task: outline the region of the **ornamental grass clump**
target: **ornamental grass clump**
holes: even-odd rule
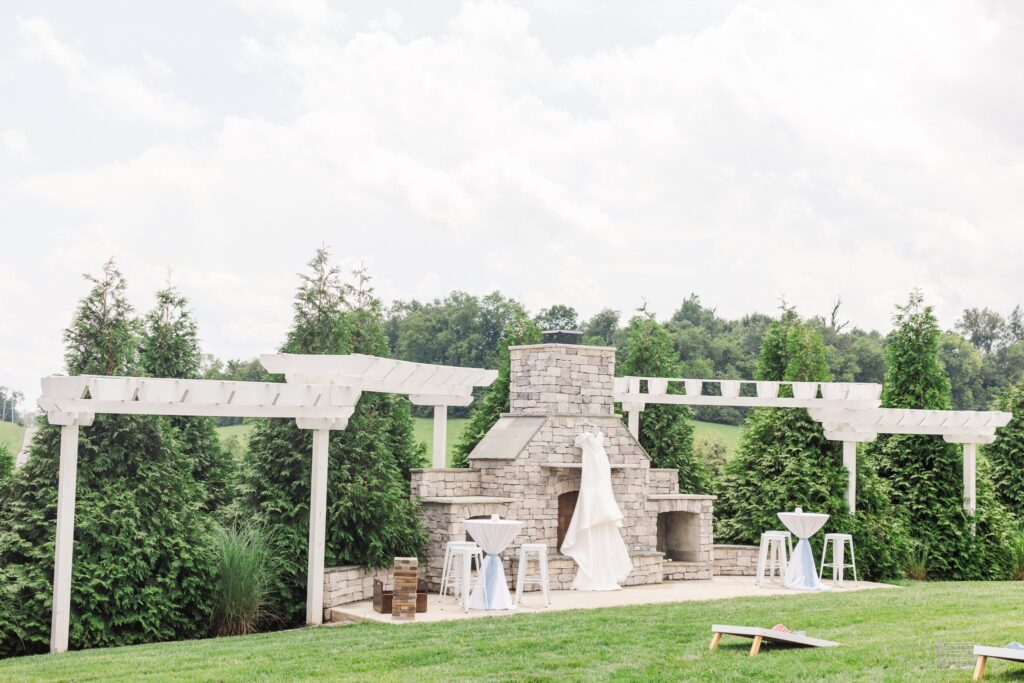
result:
[[[926,580],[928,576],[928,564],[929,550],[927,545],[919,542],[913,545],[908,554],[906,572],[907,578],[920,581]]]
[[[273,620],[275,616],[270,609],[272,587],[275,581],[275,560],[269,535],[263,527],[253,523],[220,528],[217,533],[215,549],[217,554],[217,582],[214,592],[213,629],[216,634],[221,636],[250,634],[256,631],[259,626]]]

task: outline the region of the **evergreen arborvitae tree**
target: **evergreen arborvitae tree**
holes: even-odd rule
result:
[[[192,477],[192,466],[164,418],[120,415],[96,415],[94,425],[80,429],[70,639],[73,648],[128,644],[195,637],[206,634],[210,608],[209,586],[213,571],[208,542],[208,520],[202,508],[203,492]],[[5,593],[0,604],[0,655],[45,651],[49,640],[60,429],[42,420],[27,463],[16,472],[7,502],[0,511],[0,581]],[[124,295],[125,281],[111,260],[100,278],[89,278],[93,288],[80,303],[70,328],[65,332],[67,369],[70,374],[135,374],[138,369],[138,326]]]
[[[331,431],[328,471],[326,561],[327,565],[354,564],[377,567],[390,566],[394,557],[419,555],[427,542],[403,472],[424,462],[424,448],[414,440],[408,401],[404,397],[366,392],[361,398],[345,431]],[[278,615],[288,624],[300,623],[304,614],[307,564],[312,436],[309,430],[298,430],[294,420],[258,420],[250,438],[245,475],[248,503],[255,517],[266,526],[283,567],[276,586],[279,600]],[[365,272],[356,272],[357,286],[343,285],[338,268],[330,266],[328,250],[320,249],[309,263],[310,273],[303,275],[294,305],[294,321],[281,352],[304,354],[364,353],[387,356],[387,338],[379,303],[369,287]]]
[[[13,472],[15,456],[8,448],[5,444],[0,444],[0,503],[2,503]]]
[[[156,294],[156,307],[144,318],[141,340],[141,367],[147,376],[189,379],[198,379],[202,357],[198,342],[197,327],[187,307],[187,300],[173,287],[169,286]],[[236,467],[231,455],[221,448],[213,419],[204,417],[172,417],[167,419],[174,430],[185,456],[193,462],[193,478],[202,485],[205,491],[205,507],[210,512],[219,512],[232,501]]]
[[[693,427],[691,409],[682,405],[651,404],[647,406],[641,415],[639,441],[651,458],[653,467],[677,469],[680,491],[686,493],[704,493],[710,491],[710,474],[706,464],[696,457],[693,450]],[[628,343],[621,352],[622,360],[616,365],[619,376],[678,377],[682,373],[669,332],[651,316],[645,313],[632,317],[628,327]],[[676,393],[682,389],[670,383],[669,393]]]
[[[984,448],[984,454],[990,465],[992,481],[995,494],[999,501],[1011,511],[1015,511],[1018,518],[1024,517],[1024,383],[1011,388],[996,400],[995,409],[1012,413],[1013,417],[1009,423],[998,431],[996,440]]]
[[[868,450],[880,476],[886,480],[892,492],[892,501],[908,518],[913,536],[928,553],[928,575],[934,579],[1003,578],[1009,574],[1008,555],[1001,549],[1007,530],[1007,516],[995,499],[983,465],[978,472],[978,513],[972,521],[963,507],[962,458],[960,447],[945,442],[941,436],[923,435],[880,435]],[[883,407],[943,410],[951,407],[950,382],[938,357],[941,332],[931,307],[925,305],[920,291],[914,290],[905,306],[898,306],[887,348],[888,367],[882,397]],[[976,528],[976,535],[972,535],[972,523]]]
[[[541,330],[537,324],[524,315],[519,315],[509,328],[505,337],[500,344],[501,356],[497,379],[485,389],[480,397],[476,399],[468,422],[455,446],[452,467],[469,467],[468,456],[503,413],[510,411],[510,383],[511,367],[509,346],[535,344],[541,342]]]
[[[902,575],[908,543],[905,524],[891,509],[885,489],[865,462],[858,461],[857,513],[850,516],[845,497],[847,474],[841,462],[841,444],[826,440],[821,425],[810,419],[804,409],[757,408],[749,416],[737,455],[729,462],[719,487],[716,509],[716,540],[737,543],[757,543],[763,531],[781,528],[776,512],[801,507],[809,511],[830,514],[829,531],[853,533],[863,574],[877,579]],[[821,335],[789,309],[785,309],[780,321],[773,322],[765,334],[756,378],[767,381],[830,381]],[[789,395],[787,387],[779,395]]]

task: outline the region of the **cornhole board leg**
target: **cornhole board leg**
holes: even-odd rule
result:
[[[977,658],[977,661],[972,680],[976,681],[982,679],[984,675],[987,661],[987,656],[983,655],[979,655]]]
[[[722,633],[716,631],[713,636],[710,646],[710,650],[716,650],[720,643],[722,637]]]
[[[750,656],[756,656],[759,652],[762,644],[763,636],[757,634],[753,639],[750,651]]]

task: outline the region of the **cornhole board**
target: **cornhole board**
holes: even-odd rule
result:
[[[752,638],[753,642],[750,651],[750,656],[756,656],[759,652],[763,641],[786,643],[807,647],[834,647],[840,645],[840,643],[811,637],[773,631],[767,628],[729,625],[712,625],[711,630],[713,634],[710,649],[715,650],[719,645],[722,635],[727,634],[741,637]]]
[[[977,657],[977,661],[972,680],[981,680],[984,675],[987,659],[992,658],[1024,663],[1024,650],[1010,648],[994,647],[979,645],[975,645],[973,652]]]

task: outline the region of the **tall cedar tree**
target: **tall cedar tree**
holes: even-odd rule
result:
[[[0,443],[0,504],[2,504],[13,473],[15,456],[5,444]]]
[[[902,575],[908,542],[905,522],[893,513],[886,490],[863,460],[858,463],[857,514],[850,516],[845,497],[847,473],[841,462],[841,444],[826,440],[821,427],[801,409],[758,408],[751,413],[736,457],[728,463],[719,487],[716,509],[716,538],[724,542],[757,543],[762,532],[780,527],[776,512],[800,508],[830,515],[829,531],[853,533],[863,573],[877,579]],[[780,320],[771,324],[764,337],[756,378],[767,381],[828,381],[830,377],[821,335],[791,309],[785,309]],[[785,386],[780,395],[791,395]]]
[[[410,468],[422,465],[425,448],[414,440],[408,399],[381,393],[363,393],[345,431],[331,431],[328,464],[326,565],[354,564],[377,567],[390,566],[396,556],[420,555],[426,540],[406,477]],[[307,562],[312,436],[309,430],[298,430],[294,420],[258,420],[250,438],[245,477],[249,507],[271,535],[276,554],[284,565],[275,587],[280,602],[275,611],[288,624],[299,624],[304,616]],[[281,352],[303,354],[364,353],[385,356],[389,350],[379,302],[374,295],[364,272],[356,272],[357,286],[342,284],[338,268],[330,265],[329,251],[320,249],[309,263],[309,274],[303,274],[295,300],[293,325]]]
[[[984,463],[979,463],[978,482],[978,513],[973,520],[966,514],[963,504],[962,457],[960,447],[945,442],[941,436],[921,435],[880,435],[868,450],[880,476],[888,482],[894,505],[907,516],[916,542],[928,551],[928,575],[932,578],[957,579],[989,579],[1009,577],[1009,555],[1002,549],[1008,532],[1008,517],[996,500]],[[888,408],[950,409],[951,404],[950,381],[939,359],[940,331],[932,307],[924,305],[922,292],[914,290],[906,305],[898,306],[887,348],[888,365],[881,404]],[[976,527],[976,535],[972,535],[972,522]]]
[[[502,341],[499,345],[501,355],[496,379],[475,402],[471,415],[454,449],[452,460],[452,467],[469,467],[468,456],[488,431],[498,420],[502,414],[510,411],[510,383],[511,367],[509,347],[513,346],[539,343],[541,339],[541,328],[526,315],[524,311],[520,310],[513,315]]]
[[[651,457],[653,467],[677,469],[680,491],[687,493],[705,493],[710,491],[710,474],[706,464],[694,455],[692,413],[686,405],[648,405],[641,416],[639,441]],[[628,328],[628,342],[617,365],[619,376],[680,377],[681,370],[669,332],[650,315],[643,313],[631,319]],[[668,393],[678,393],[681,389],[671,383]]]
[[[197,327],[187,306],[187,299],[169,285],[157,293],[155,307],[143,320],[140,355],[143,371],[147,376],[189,379],[198,378],[202,359],[198,341]],[[231,454],[221,448],[213,419],[204,417],[172,417],[167,419],[174,430],[185,456],[193,462],[193,478],[202,485],[205,491],[205,506],[209,512],[221,512],[232,500],[232,488],[235,482],[236,466]]]
[[[1024,382],[1006,391],[995,403],[995,409],[1012,413],[1013,417],[1007,425],[998,431],[996,440],[990,445],[984,448],[984,453],[990,464],[994,490],[999,501],[1011,511],[1015,512],[1019,518],[1024,517]]]
[[[72,648],[118,645],[197,637],[206,634],[210,608],[209,585],[213,570],[208,547],[209,523],[202,506],[205,494],[192,477],[192,462],[182,451],[167,420],[156,417],[97,415],[93,424],[80,430],[70,640]],[[0,655],[45,651],[49,640],[60,429],[42,420],[27,463],[16,472],[9,498],[0,513],[0,584],[5,590],[0,606]],[[111,260],[99,278],[87,277],[93,288],[81,301],[70,328],[66,332],[68,374],[137,374],[138,368],[138,325],[124,296],[125,280]]]

